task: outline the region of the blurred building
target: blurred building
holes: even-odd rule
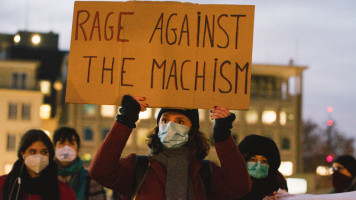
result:
[[[41,121],[39,113],[43,100],[43,96],[37,86],[36,73],[40,63],[35,61],[5,60],[0,60],[0,111],[1,109],[0,122],[1,126],[0,131],[0,153],[1,157],[0,162],[0,175],[7,173],[11,170],[13,164],[17,159],[17,152],[22,135],[28,130],[34,128],[41,128]]]
[[[58,121],[56,118],[58,109],[57,105],[61,94],[62,84],[60,80],[60,71],[62,64],[63,58],[67,52],[58,50],[58,34],[51,32],[46,33],[40,32],[20,31],[15,34],[0,34],[0,59],[9,60],[36,61],[40,64],[35,73],[39,87],[44,96],[43,102],[47,107],[47,117],[42,120],[42,128],[52,132],[57,127]]]
[[[262,65],[256,64],[252,65],[251,96],[250,109],[247,111],[233,111],[237,116],[232,133],[237,143],[241,141],[245,136],[252,134],[257,134],[269,137],[276,142],[280,150],[282,158],[282,165],[280,169],[285,175],[291,175],[301,171],[302,161],[302,146],[301,142],[302,132],[302,72],[307,68],[303,66],[294,66],[292,62],[288,65]],[[97,149],[111,128],[118,112],[118,106],[112,105],[70,104],[66,104],[62,107],[63,111],[60,120],[60,125],[67,125],[75,128],[83,138],[82,153],[84,160],[90,162]],[[148,110],[140,114],[140,119],[136,128],[130,138],[124,151],[125,155],[132,152],[140,154],[147,154],[148,150],[146,143],[146,135],[156,124],[156,117],[159,109],[155,108],[149,108]],[[212,132],[214,123],[210,118],[210,114],[209,110],[200,109],[200,124],[201,130],[212,138]],[[213,147],[208,158],[212,160],[218,161]],[[64,63],[62,71],[66,73],[67,69],[68,57]]]

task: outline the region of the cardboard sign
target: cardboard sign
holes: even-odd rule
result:
[[[250,88],[254,11],[254,6],[244,5],[201,5],[188,3],[168,2],[144,2],[140,1],[120,2],[94,2],[76,1],[74,9],[71,42],[68,71],[66,97],[66,102],[73,103],[104,104],[111,104],[120,105],[123,94],[146,97],[150,107],[167,107],[212,109],[215,105],[224,106],[230,109],[248,109],[250,98]]]

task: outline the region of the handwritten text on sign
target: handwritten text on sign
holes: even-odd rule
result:
[[[68,72],[66,101],[72,103],[113,104],[120,105],[122,95],[128,94],[147,97],[147,103],[152,107],[211,108],[216,105],[226,106],[230,109],[247,109],[249,104],[254,10],[254,6],[222,5],[200,5],[188,3],[166,2],[82,2],[75,2]]]

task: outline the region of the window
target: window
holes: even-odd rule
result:
[[[17,119],[17,104],[15,103],[11,103],[10,102],[9,107],[8,119]]]
[[[95,116],[96,112],[96,105],[89,104],[85,104],[83,108],[84,116],[88,117],[92,117]]]
[[[103,141],[108,133],[109,133],[110,129],[108,128],[104,128],[102,131],[102,139]]]
[[[30,120],[31,118],[31,105],[29,104],[22,104],[22,120]]]
[[[143,128],[138,128],[136,134],[136,144],[139,146],[145,145],[146,144],[147,134],[149,133],[149,129]]]
[[[12,88],[18,88],[18,81],[19,77],[18,73],[14,73],[13,75],[12,73]]]
[[[101,105],[101,112],[100,112],[102,117],[113,117],[115,114],[115,105]]]
[[[285,124],[286,126],[287,120],[287,115],[285,111],[281,111],[283,112],[280,112],[280,124],[284,126]]]
[[[283,137],[281,146],[283,150],[289,150],[290,148],[290,139],[288,138],[284,138]]]
[[[24,89],[28,87],[26,87],[27,85],[27,74],[25,73],[15,73],[13,74],[12,75],[12,83],[11,87],[17,89]]]
[[[90,127],[86,127],[84,130],[84,140],[87,141],[93,141],[94,135],[93,131]]]
[[[7,151],[15,151],[16,147],[16,135],[12,134],[8,134],[7,137]]]

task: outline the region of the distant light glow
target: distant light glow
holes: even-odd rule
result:
[[[82,158],[83,158],[84,161],[91,161],[92,159],[92,155],[88,153],[87,153],[85,154],[84,154]]]
[[[101,116],[104,117],[113,117],[115,114],[115,105],[101,105]]]
[[[41,41],[41,39],[40,35],[36,34],[37,35],[33,35],[31,39],[31,40],[34,45],[38,45]]]
[[[332,162],[334,157],[333,155],[328,155],[326,158],[327,163],[328,162]]]
[[[328,113],[332,113],[333,111],[333,109],[330,105],[329,107],[328,105],[327,110]]]
[[[332,126],[333,125],[333,121],[332,120],[328,120],[327,123],[328,126]]]
[[[14,37],[14,41],[15,43],[19,43],[21,40],[21,39],[20,35],[15,35]]]
[[[316,174],[322,176],[327,176],[332,174],[333,172],[331,168],[327,166],[318,166],[316,169]]]
[[[297,178],[287,178],[286,181],[287,181],[288,189],[288,193],[293,194],[302,194],[307,192],[307,181],[305,179]]]
[[[271,110],[267,110],[263,112],[262,117],[262,122],[265,124],[271,124],[276,121],[277,116],[275,111]]]
[[[253,124],[257,123],[258,119],[258,112],[256,111],[248,111],[246,114],[246,122],[249,124]]]
[[[291,176],[293,173],[293,163],[290,161],[282,161],[280,166],[278,170],[284,175],[287,176]]]
[[[153,108],[147,108],[147,110],[143,112],[140,112],[139,115],[139,119],[149,119],[151,117],[152,109]]]
[[[10,174],[8,173],[12,170],[13,164],[6,164],[4,167],[4,174]]]
[[[43,130],[49,138],[50,136],[51,138],[51,135],[49,131],[47,130]]]
[[[42,94],[46,95],[50,95],[51,93],[51,82],[47,80],[43,80],[41,81],[40,82],[40,89]]]
[[[50,118],[51,110],[51,106],[48,104],[44,104],[40,106],[40,118],[43,119],[48,119]]]
[[[285,111],[281,111],[283,112],[280,112],[280,124],[284,126],[285,124],[286,126],[287,119],[287,115]]]

